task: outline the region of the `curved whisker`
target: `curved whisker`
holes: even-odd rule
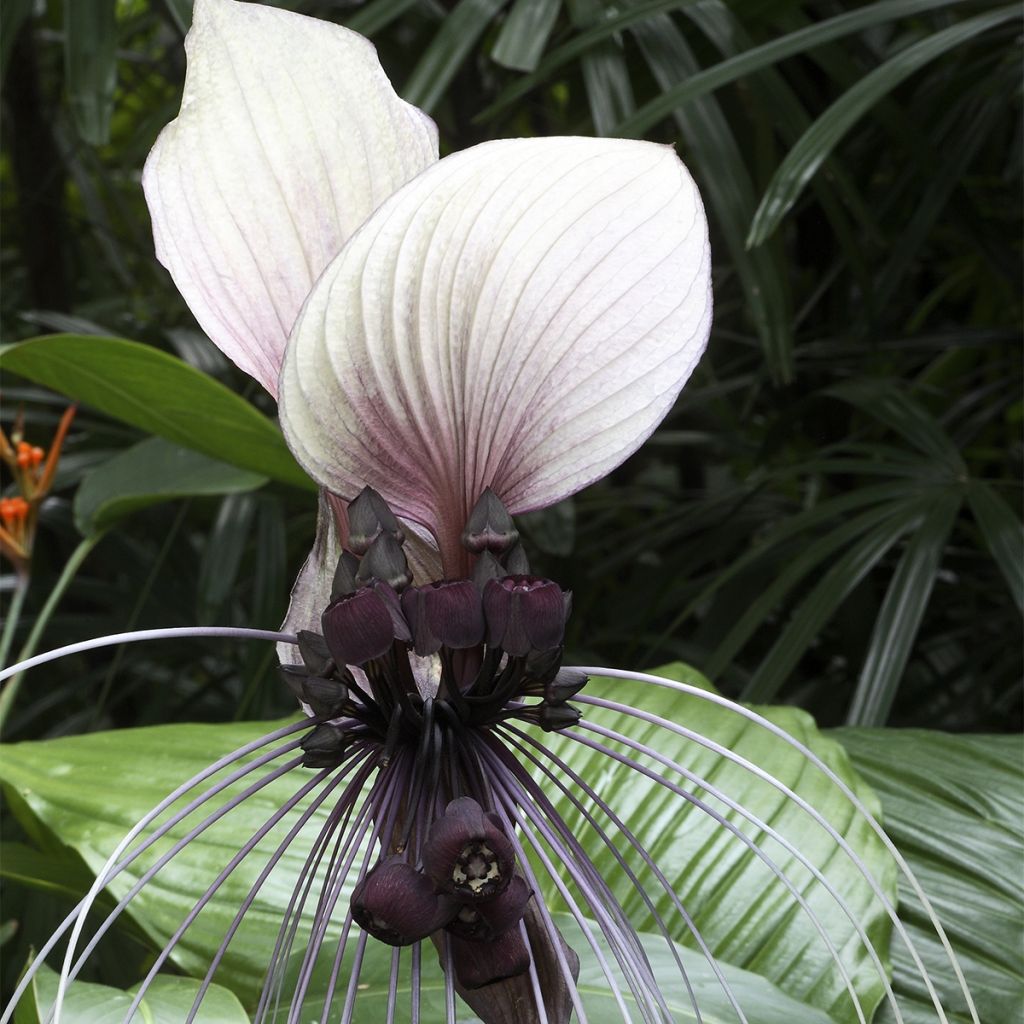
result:
[[[588,922],[568,888],[558,875],[554,865],[534,831],[537,822],[526,817],[518,808],[529,801],[511,775],[505,773],[492,780],[498,800],[498,814],[510,827],[513,822],[519,826],[582,931],[602,970],[625,1021],[632,1021],[619,984]],[[601,919],[603,929],[626,977],[634,988],[632,976],[633,966],[623,944],[614,940],[618,935],[618,929],[612,925],[596,893],[591,888],[587,881],[566,862],[575,883],[580,889],[587,903]],[[519,841],[513,828],[509,827],[509,835],[527,879],[536,892],[540,892],[540,884],[528,861],[525,849]],[[538,899],[538,904],[543,906],[543,901]]]
[[[978,1014],[958,960],[934,909],[905,859],[879,823],[852,789],[808,747],[762,716],[721,696],[690,685],[648,674],[596,667],[574,667],[575,671],[658,686],[693,696],[731,711],[766,730],[799,752],[834,785],[853,806],[885,846],[916,895],[943,948],[964,999],[973,1024],[981,1024]],[[579,695],[576,699],[583,703],[606,707],[655,724],[692,739],[725,756],[783,792],[822,826],[865,875],[869,875],[856,853],[825,819],[800,797],[762,769],[719,745],[695,735],[672,722],[617,702]],[[925,985],[941,1024],[948,1024],[948,1019],[929,974],[890,901],[882,897],[883,904],[906,946]]]
[[[219,965],[251,904],[276,865],[315,813],[345,780],[362,762],[365,774],[365,752],[357,751],[351,759],[336,770],[328,785],[310,803],[274,852],[247,894],[212,959],[185,1024],[191,1024]],[[349,795],[360,788],[360,774],[351,781],[339,801],[339,805],[351,804],[353,797]]]
[[[622,820],[583,778],[551,750],[524,731],[512,726],[506,726],[500,731],[504,739],[541,771],[548,782],[557,788],[592,827],[628,878],[654,919],[663,936],[667,939],[685,985],[697,1024],[702,1024],[702,1017],[692,985],[666,925],[650,896],[624,857],[583,803],[540,758],[526,748],[527,744],[546,758],[593,802],[612,823],[656,878],[696,942],[742,1024],[749,1023],[717,961],[695,923],[666,877],[634,834]]]
[[[589,877],[590,882],[606,903],[607,908],[616,919],[627,942],[633,947],[634,955],[640,963],[646,963],[646,955],[632,925],[617,898],[598,871],[573,832],[567,825],[538,785],[502,744],[493,743],[493,755],[500,759],[505,769],[541,811],[558,837],[557,851],[562,849],[561,843],[565,843],[573,856],[566,861]],[[593,818],[588,816],[589,822],[596,833],[617,858],[619,864],[646,901],[668,942],[694,1006],[698,1022],[701,1018],[688,977],[663,921],[631,869]]]
[[[806,900],[778,865],[752,840],[704,801],[661,776],[643,764],[618,753],[611,748],[567,730],[567,737],[637,771],[673,792],[706,814],[738,839],[777,877],[806,914],[824,943],[839,972],[861,1024],[868,1024],[851,978],[826,930]],[[631,740],[623,735],[596,725],[581,722],[581,726],[645,754],[694,782],[725,803],[782,845],[810,871],[847,914],[865,945],[891,998],[899,1022],[902,1018],[879,958],[865,932],[840,896],[814,865],[771,827],[723,794],[704,779],[689,772],[680,765],[649,747]]]
[[[174,814],[171,819],[122,860],[117,860],[131,844],[155,819],[191,790],[226,767],[258,749],[294,733],[308,729],[310,719],[284,726],[247,743],[218,759],[175,789],[135,823],[109,856],[86,895],[57,927],[19,980],[10,1003],[0,1017],[0,1024],[9,1024],[17,1004],[48,955],[71,927],[72,931],[58,987],[58,1006],[62,998],[64,972],[70,968],[75,948],[88,913],[102,889],[157,841],[172,827],[212,797],[257,768],[298,747],[298,741],[291,742],[240,767]],[[59,1021],[59,1008],[54,1020]]]
[[[295,634],[242,627],[192,626],[188,627],[169,627],[130,631],[87,639],[39,654],[7,667],[0,671],[0,682],[33,668],[67,656],[91,650],[129,643],[182,638],[219,638],[269,641],[294,645],[298,642]]]
[[[271,815],[229,861],[202,895],[164,946],[140,986],[124,1019],[124,1024],[128,1024],[160,969],[184,934],[231,874],[273,828],[280,821],[320,784],[330,777],[331,769],[323,769],[302,786]],[[303,763],[299,758],[282,767],[280,774],[298,767]],[[85,960],[83,956],[76,968]]]

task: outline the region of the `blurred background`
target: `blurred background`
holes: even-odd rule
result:
[[[869,3],[698,0],[297,0],[276,5],[345,24],[371,37],[398,92],[437,119],[443,154],[492,138],[570,134],[640,137],[674,145],[700,184],[711,223],[717,311],[710,349],[674,411],[642,450],[602,484],[522,522],[535,568],[574,591],[570,660],[642,669],[684,659],[734,698],[801,705],[822,722],[1015,731],[1021,722],[1021,157],[1019,9],[981,2],[891,0]],[[6,0],[2,8],[2,333],[7,343],[50,332],[123,337],[163,349],[217,379],[272,416],[273,402],[207,342],[155,257],[139,178],[146,153],[180,104],[189,0]],[[82,403],[68,433],[50,496],[42,507],[22,614],[8,632],[9,657],[121,630],[195,623],[276,627],[313,536],[316,503],[308,490],[244,476],[225,495],[206,485],[120,501],[110,473],[146,435]],[[159,722],[261,718],[292,710],[269,647],[198,640],[137,645],[70,658],[32,676],[5,712],[5,738],[24,739]],[[47,449],[69,399],[9,370],[3,379],[3,429]],[[9,611],[18,577],[4,561],[2,600]]]

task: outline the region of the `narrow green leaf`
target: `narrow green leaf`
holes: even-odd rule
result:
[[[191,25],[193,12],[193,0],[164,0],[164,4],[179,29],[183,34],[187,32]]]
[[[96,146],[109,141],[110,120],[112,115],[117,74],[116,59],[117,34],[116,13],[117,0],[64,0],[65,62],[66,87],[74,121],[79,134],[85,141]]]
[[[143,430],[228,463],[307,490],[317,489],[289,452],[278,427],[232,391],[173,356],[147,345],[121,339],[59,334],[30,339],[0,348],[0,358],[6,371],[16,373]]]
[[[27,18],[31,15],[33,7],[33,0],[8,0],[0,6],[0,81],[4,81],[6,77],[7,67],[12,47]]]
[[[938,422],[922,405],[900,388],[891,377],[879,378],[859,378],[845,382],[827,390],[826,395],[838,398],[855,406],[865,413],[887,425],[920,451],[934,460],[947,476],[962,477],[966,472],[962,459],[955,445]]]
[[[877,730],[846,728],[828,732],[849,750],[855,766],[881,797],[886,828],[909,863],[939,915],[964,972],[982,1024],[1017,1021],[1024,1002],[1024,972],[1020,952],[1024,945],[1024,888],[1020,869],[1024,832],[1024,752],[1019,735],[953,735],[915,730]],[[899,899],[913,941],[928,969],[953,1024],[969,1024],[970,1019],[954,975],[936,935],[925,923],[916,893],[901,880]],[[903,942],[893,942],[894,986],[900,996],[905,1024],[935,1024],[937,1014]],[[896,1019],[884,1007],[875,1024],[891,1024]]]
[[[618,122],[632,113],[635,108],[630,74],[619,42],[614,36],[610,36],[581,55],[580,63],[595,133],[601,136],[610,136]],[[607,18],[605,6],[597,0],[566,0],[574,27],[583,29],[602,22]]]
[[[196,588],[197,594],[196,621],[204,626],[221,620],[225,604],[236,585],[245,550],[249,543],[257,506],[254,496],[246,492],[225,497],[204,545]]]
[[[779,254],[766,249],[747,251],[743,237],[756,203],[755,189],[746,164],[729,124],[714,97],[704,97],[684,109],[676,109],[674,116],[684,141],[683,156],[696,175],[709,205],[713,208],[715,226],[722,233],[741,284],[745,301],[774,377],[786,381],[792,373],[792,339],[787,280]],[[646,61],[663,92],[699,73],[699,64],[680,31],[667,14],[653,15],[631,27]]]
[[[887,509],[887,515],[878,527],[862,538],[830,566],[825,574],[801,603],[757,669],[743,693],[743,700],[760,701],[773,699],[803,655],[849,595],[886,554],[915,524],[924,510],[923,506],[910,502],[906,506]]]
[[[432,112],[445,94],[451,82],[473,49],[478,39],[509,0],[459,0],[458,4],[444,19],[437,33],[415,66],[402,91],[404,99],[428,112]]]
[[[75,496],[74,513],[76,526],[85,537],[101,532],[131,513],[152,505],[189,496],[229,494],[254,490],[267,483],[267,478],[170,443],[161,437],[147,439],[115,456],[86,474]]]
[[[706,587],[676,615],[669,627],[662,635],[661,640],[675,633],[686,620],[724,587],[761,563],[771,559],[773,554],[794,538],[810,534],[812,530],[864,507],[902,498],[908,494],[904,484],[884,484],[875,486],[866,486],[844,495],[829,500],[784,519],[758,544],[716,575]]]
[[[614,134],[619,137],[638,138],[691,99],[827,41],[860,31],[868,27],[898,18],[957,3],[964,0],[882,0],[865,8],[838,16],[742,53],[695,75],[639,108],[633,116],[615,127]],[[653,14],[689,6],[695,0],[653,0],[635,5],[602,26],[580,35],[547,55],[533,74],[511,85],[476,119],[483,121],[499,114],[608,34],[623,29]]]
[[[1024,612],[1024,527],[1018,517],[1002,497],[988,484],[973,480],[967,491],[969,505],[988,549],[1005,579],[1019,609]]]
[[[552,73],[633,24],[654,14],[677,9],[693,4],[697,0],[641,0],[622,13],[609,17],[596,26],[580,33],[545,57],[534,72],[511,84],[502,91],[495,101],[474,118],[474,123],[487,121],[510,107],[523,96],[547,80]],[[612,134],[619,135],[618,129]]]
[[[419,0],[372,0],[353,13],[345,22],[347,27],[363,35],[372,37],[419,2]]]
[[[770,182],[752,222],[747,242],[752,247],[763,243],[776,229],[822,163],[852,126],[900,83],[923,66],[984,32],[1019,16],[1019,7],[1012,5],[976,17],[939,31],[902,51],[872,71],[851,88],[821,115],[787,155]]]
[[[561,9],[562,0],[516,0],[505,21],[491,52],[491,57],[497,63],[512,70],[533,71],[541,58]]]
[[[875,625],[847,721],[852,725],[880,725],[885,723],[899,686],[931,594],[948,537],[962,503],[960,489],[952,489],[937,495],[900,560],[888,588]]]

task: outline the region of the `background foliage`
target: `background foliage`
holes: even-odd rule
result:
[[[536,566],[576,593],[569,645],[574,660],[640,668],[682,657],[733,697],[800,704],[826,725],[917,725],[961,731],[1020,728],[1020,612],[1024,604],[1021,498],[1021,175],[1019,11],[977,0],[879,0],[854,8],[829,0],[367,0],[294,0],[279,5],[347,24],[373,38],[398,92],[436,117],[444,153],[499,136],[568,134],[635,136],[674,144],[701,186],[712,226],[717,312],[711,348],[673,413],[640,452],[604,483],[524,522]],[[50,499],[44,507],[24,612],[12,637],[12,654],[29,641],[46,647],[123,629],[207,623],[276,627],[313,532],[315,503],[271,422],[273,403],[205,340],[154,256],[139,180],[146,153],[179,104],[190,0],[10,0],[2,6],[2,334],[7,343],[49,333],[98,337],[23,345],[5,354],[4,429],[22,407],[29,439],[45,446],[70,396],[82,399]],[[291,710],[268,650],[222,642],[141,645],[74,658],[29,678],[7,715],[5,737],[25,739],[176,721],[260,719]],[[102,386],[135,375],[152,389],[133,411]],[[84,353],[104,372],[89,382],[74,361]],[[148,350],[98,338],[132,338]],[[4,575],[6,606],[16,580]]]

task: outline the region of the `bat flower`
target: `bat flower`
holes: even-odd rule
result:
[[[300,778],[294,792],[234,854],[155,957],[134,1005],[226,881],[271,833],[276,838],[209,963],[190,1021],[274,868],[302,836],[307,850],[273,940],[254,1021],[359,1020],[360,973],[376,949],[391,947],[387,1005],[374,1019],[421,1018],[423,978],[439,970],[450,1022],[457,992],[486,1024],[586,1021],[580,956],[587,956],[625,1020],[701,1019],[700,1000],[675,941],[687,935],[714,966],[711,951],[666,874],[615,808],[600,779],[583,777],[557,752],[573,742],[702,809],[770,867],[770,854],[705,800],[720,799],[807,868],[796,884],[775,869],[830,951],[839,990],[865,1019],[851,975],[801,888],[812,874],[847,914],[890,998],[888,977],[856,914],[793,842],[658,749],[658,742],[581,720],[582,711],[606,707],[655,732],[709,742],[678,723],[630,707],[629,687],[668,687],[699,696],[771,729],[760,716],[684,684],[622,672],[622,701],[587,695],[588,671],[561,665],[570,594],[529,568],[513,517],[560,501],[610,472],[639,447],[673,405],[704,349],[712,319],[707,224],[696,187],[672,148],[637,141],[578,138],[516,139],[486,143],[438,160],[435,126],[394,94],[368,41],[342,28],[263,6],[226,0],[196,0],[182,109],[154,146],[143,176],[159,256],[210,339],[277,398],[283,432],[296,458],[322,488],[318,537],[295,586],[281,644],[283,678],[309,716],[227,755],[190,780],[136,825],[107,862],[90,893],[39,955],[71,931],[56,1005],[114,919],[189,841],[283,775]],[[166,836],[165,842],[86,942],[82,932],[96,895]],[[671,958],[657,966],[630,921],[640,906]],[[712,977],[740,1022],[759,1018],[716,965]],[[181,837],[174,827],[227,790],[231,796]],[[721,757],[759,772],[795,802],[791,788],[722,746]],[[784,738],[839,786],[835,773],[799,742]],[[884,890],[871,879],[868,888],[898,923]]]

